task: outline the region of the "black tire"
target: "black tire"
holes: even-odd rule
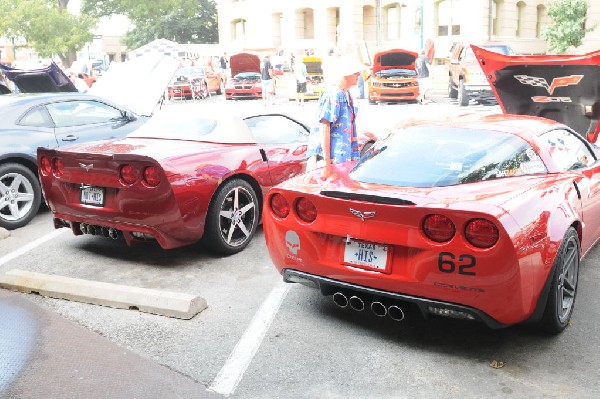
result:
[[[368,94],[368,103],[371,104],[376,104],[376,102],[374,99],[373,101],[370,94]]]
[[[551,334],[556,334],[562,332],[568,324],[573,312],[577,291],[579,267],[580,263],[580,243],[576,230],[571,227],[566,233],[563,239],[554,262],[552,280],[543,316],[538,325],[541,331]]]
[[[260,204],[253,188],[249,183],[241,179],[232,179],[218,188],[212,200],[207,213],[202,244],[209,249],[222,254],[229,255],[242,251],[249,243],[254,235],[260,218]]]
[[[450,99],[457,99],[458,95],[458,91],[457,89],[453,87],[451,78],[450,80],[449,78],[448,89],[448,95]]]
[[[459,81],[458,93],[458,97],[459,105],[462,106],[468,106],[469,104],[469,96],[465,89],[463,79]]]
[[[42,195],[39,181],[36,175],[29,169],[21,164],[13,163],[8,163],[0,166],[0,206],[0,226],[8,230],[12,230],[23,226],[30,222],[37,213],[39,209]]]

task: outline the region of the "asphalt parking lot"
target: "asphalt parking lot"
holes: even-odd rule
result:
[[[298,398],[597,398],[599,390],[600,348],[596,338],[600,324],[596,287],[600,284],[600,248],[593,249],[582,263],[577,303],[571,325],[557,337],[546,337],[519,326],[493,331],[479,324],[437,318],[426,320],[411,316],[400,323],[368,313],[339,308],[329,299],[304,286],[284,284],[269,259],[261,227],[246,251],[227,257],[214,256],[194,246],[167,251],[151,244],[129,248],[124,243],[93,236],[74,236],[65,229],[54,232],[49,211],[43,209],[28,226],[13,231],[0,242],[0,275],[14,269],[124,285],[198,295],[206,300],[208,307],[190,320],[18,293],[0,291],[0,345],[13,350],[1,352],[0,396],[15,399],[45,396],[56,398],[161,398],[165,397]],[[460,107],[439,95],[430,105],[398,104],[370,105],[361,100],[358,118],[359,128],[379,132],[403,118],[435,115],[451,117],[464,112],[487,113],[499,112],[498,106],[482,105]],[[221,96],[197,103],[199,108],[218,109],[222,112],[284,112],[308,123],[317,110],[314,102],[301,106],[292,102],[266,107],[259,101],[226,102]],[[42,312],[43,322],[20,317],[13,309],[30,309],[30,316]],[[23,350],[28,345],[36,349],[33,353]],[[44,342],[60,343],[58,348]],[[88,340],[92,345],[77,345]],[[83,352],[71,351],[73,345]]]

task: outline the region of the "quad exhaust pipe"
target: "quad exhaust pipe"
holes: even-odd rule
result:
[[[109,228],[100,226],[96,226],[89,224],[84,223],[80,223],[79,230],[80,228],[81,233],[85,234],[94,235],[98,235],[115,240],[119,237],[119,231],[113,227]]]
[[[370,304],[371,311],[378,317],[384,317],[388,315],[393,321],[402,321],[405,317],[405,313],[399,305],[395,304],[388,306],[383,302],[379,300],[373,300]],[[348,296],[342,292],[337,292],[333,294],[333,300],[336,305],[341,308],[345,308],[349,307],[356,311],[362,311],[366,308],[365,300],[356,295]]]

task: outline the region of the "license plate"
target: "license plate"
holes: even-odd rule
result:
[[[98,187],[82,187],[80,195],[80,200],[81,204],[98,206],[102,207],[104,204],[104,188]]]
[[[344,263],[350,265],[365,268],[374,269],[380,271],[386,271],[389,263],[390,254],[390,250],[388,246],[384,245],[360,241],[349,238],[345,241],[344,256]]]
[[[174,93],[181,93],[181,90],[175,89],[177,90],[173,90]]]

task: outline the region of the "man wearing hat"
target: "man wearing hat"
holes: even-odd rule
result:
[[[345,58],[341,57],[335,67],[331,69],[331,73],[336,73],[339,78],[338,83],[327,90],[320,97],[318,107],[318,128],[313,130],[307,153],[308,158],[307,170],[311,170],[322,164],[328,165],[334,163],[339,163],[359,159],[359,154],[355,119],[357,110],[350,92],[350,88],[356,85],[361,71],[365,69],[364,65],[354,58]]]

